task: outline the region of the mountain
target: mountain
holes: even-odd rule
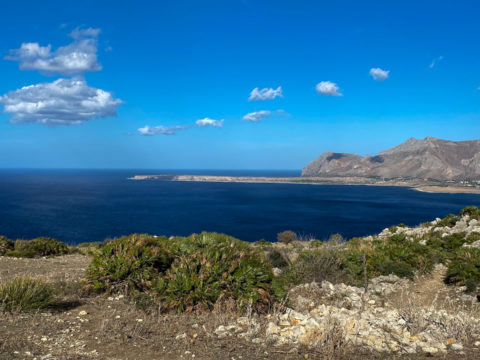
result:
[[[453,180],[480,180],[480,140],[466,141],[450,141],[429,137],[423,139],[411,138],[394,148],[381,152],[375,156],[367,155],[363,157],[355,154],[326,152],[306,166],[302,171],[302,176],[306,177],[317,176],[333,176],[399,178],[433,179],[442,181]]]

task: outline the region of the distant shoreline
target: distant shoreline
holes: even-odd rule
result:
[[[382,180],[373,178],[361,177],[264,177],[242,176],[226,176],[204,175],[168,175],[136,175],[127,179],[136,181],[149,180],[178,181],[185,182],[217,182],[240,183],[290,184],[327,185],[360,185],[383,186],[391,186],[408,187],[417,191],[431,193],[457,193],[480,194],[480,186],[466,186],[456,183],[447,184],[432,180],[410,179],[390,179]]]

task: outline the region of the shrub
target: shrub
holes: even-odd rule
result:
[[[334,283],[345,282],[349,282],[348,274],[344,272],[341,266],[343,261],[343,251],[335,247],[331,246],[327,243],[321,247],[314,250],[308,250],[301,252],[296,260],[278,277],[274,279],[274,287],[275,295],[280,298],[284,297],[290,288],[296,285],[304,283],[309,283],[313,281],[319,282],[326,280]]]
[[[337,233],[330,235],[330,236],[328,240],[329,243],[337,245],[342,243],[346,241],[345,240],[341,234]]]
[[[277,234],[277,241],[285,244],[289,244],[297,240],[297,236],[296,233],[290,230],[286,230]]]
[[[45,308],[51,306],[55,300],[53,287],[49,284],[41,280],[25,277],[19,277],[1,285],[0,286],[0,308],[4,311],[31,311]]]
[[[2,256],[6,254],[9,251],[13,250],[14,246],[14,242],[11,240],[4,236],[0,236],[0,256]]]
[[[480,210],[475,206],[468,206],[461,210],[460,213],[461,216],[469,215],[471,219],[475,219],[479,220],[480,218]]]
[[[472,292],[476,291],[480,284],[480,249],[472,248],[459,248],[449,264],[444,283],[462,285],[467,287],[467,291]]]
[[[360,239],[352,239],[349,243],[341,265],[342,270],[349,276],[352,284],[359,285],[363,284],[363,278],[364,274],[363,265],[363,255],[367,254],[367,274],[369,278],[381,275],[386,275],[393,274],[400,277],[412,278],[416,271],[423,273],[431,271],[436,259],[429,246],[423,245],[416,241],[407,240],[405,234],[393,234],[389,239],[383,240],[375,240],[366,244]]]
[[[405,277],[412,278],[415,271],[422,273],[428,272],[432,270],[435,261],[429,247],[416,241],[406,240],[405,236],[393,235],[388,241],[375,241],[373,245],[374,251],[369,256],[367,263],[372,276],[395,274],[400,277]]]
[[[213,233],[203,233],[185,237],[178,237],[170,240],[164,237],[159,238],[146,235],[134,235],[123,237],[108,243],[97,253],[87,271],[87,280],[94,289],[111,291],[122,289],[138,298],[140,306],[148,302],[138,293],[144,293],[161,302],[163,308],[175,310],[179,312],[199,308],[211,309],[218,300],[234,299],[240,309],[250,305],[257,310],[265,310],[271,303],[271,283],[273,276],[271,266],[261,254],[247,243],[226,235]]]
[[[448,214],[436,225],[438,226],[447,227],[451,227],[455,226],[456,222],[461,219],[459,217],[453,214]]]
[[[268,259],[273,267],[278,268],[283,268],[288,267],[289,263],[280,251],[273,249],[268,254]]]
[[[153,283],[159,276],[163,272],[170,266],[173,261],[173,257],[166,247],[166,238],[157,238],[143,234],[135,234],[130,236],[125,236],[118,239],[107,242],[94,256],[92,262],[87,270],[86,276],[94,290],[112,292],[120,288],[127,292],[135,290],[143,291],[151,288]]]
[[[62,255],[70,253],[68,246],[64,243],[52,238],[44,237],[40,237],[32,240],[16,240],[14,244],[14,249],[6,252],[5,255],[15,257],[24,257],[31,258],[39,256],[53,256]]]

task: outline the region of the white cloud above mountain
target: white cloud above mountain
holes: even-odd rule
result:
[[[202,127],[212,126],[213,127],[223,127],[224,120],[216,120],[208,118],[202,118],[204,119],[200,119],[195,122],[196,125]]]
[[[380,68],[371,68],[369,72],[369,73],[373,78],[374,80],[378,81],[382,81],[387,79],[390,71],[384,70]]]
[[[322,81],[316,85],[316,90],[319,94],[327,96],[343,96],[343,94],[339,92],[339,88],[337,84],[329,81]]]
[[[277,97],[283,97],[282,90],[280,86],[276,89],[270,88],[264,88],[260,90],[258,87],[254,88],[251,92],[248,100],[251,101],[259,101],[272,100],[276,98]]]
[[[272,112],[267,110],[263,110],[261,111],[253,112],[249,113],[244,116],[243,115],[243,120],[246,121],[255,122],[259,122],[264,118],[270,115],[271,113]]]
[[[78,28],[72,31],[70,35],[74,40],[71,44],[61,47],[52,52],[52,45],[42,46],[37,42],[22,43],[19,49],[10,50],[10,55],[6,56],[5,59],[19,62],[19,68],[22,70],[35,70],[46,73],[68,75],[82,74],[86,72],[98,71],[102,68],[97,59],[97,38],[101,30],[93,28],[80,29]]]
[[[122,103],[122,100],[114,98],[113,94],[105,90],[89,87],[82,77],[68,79],[62,78],[50,83],[41,83],[23,87],[15,91],[11,91],[0,97],[0,102],[4,107],[3,112],[13,114],[9,122],[17,124],[36,123],[49,126],[68,125],[77,125],[96,118],[103,118],[116,115],[118,106]]]

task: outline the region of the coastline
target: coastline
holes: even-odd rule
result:
[[[429,193],[474,194],[480,194],[480,186],[464,186],[457,183],[446,184],[438,181],[415,179],[395,179],[381,180],[373,178],[361,177],[263,177],[241,176],[192,175],[136,175],[127,179],[141,181],[149,180],[164,181],[199,182],[216,182],[220,183],[224,182],[233,183],[295,184],[316,185],[358,185],[381,186],[392,186],[407,187],[417,191]]]

